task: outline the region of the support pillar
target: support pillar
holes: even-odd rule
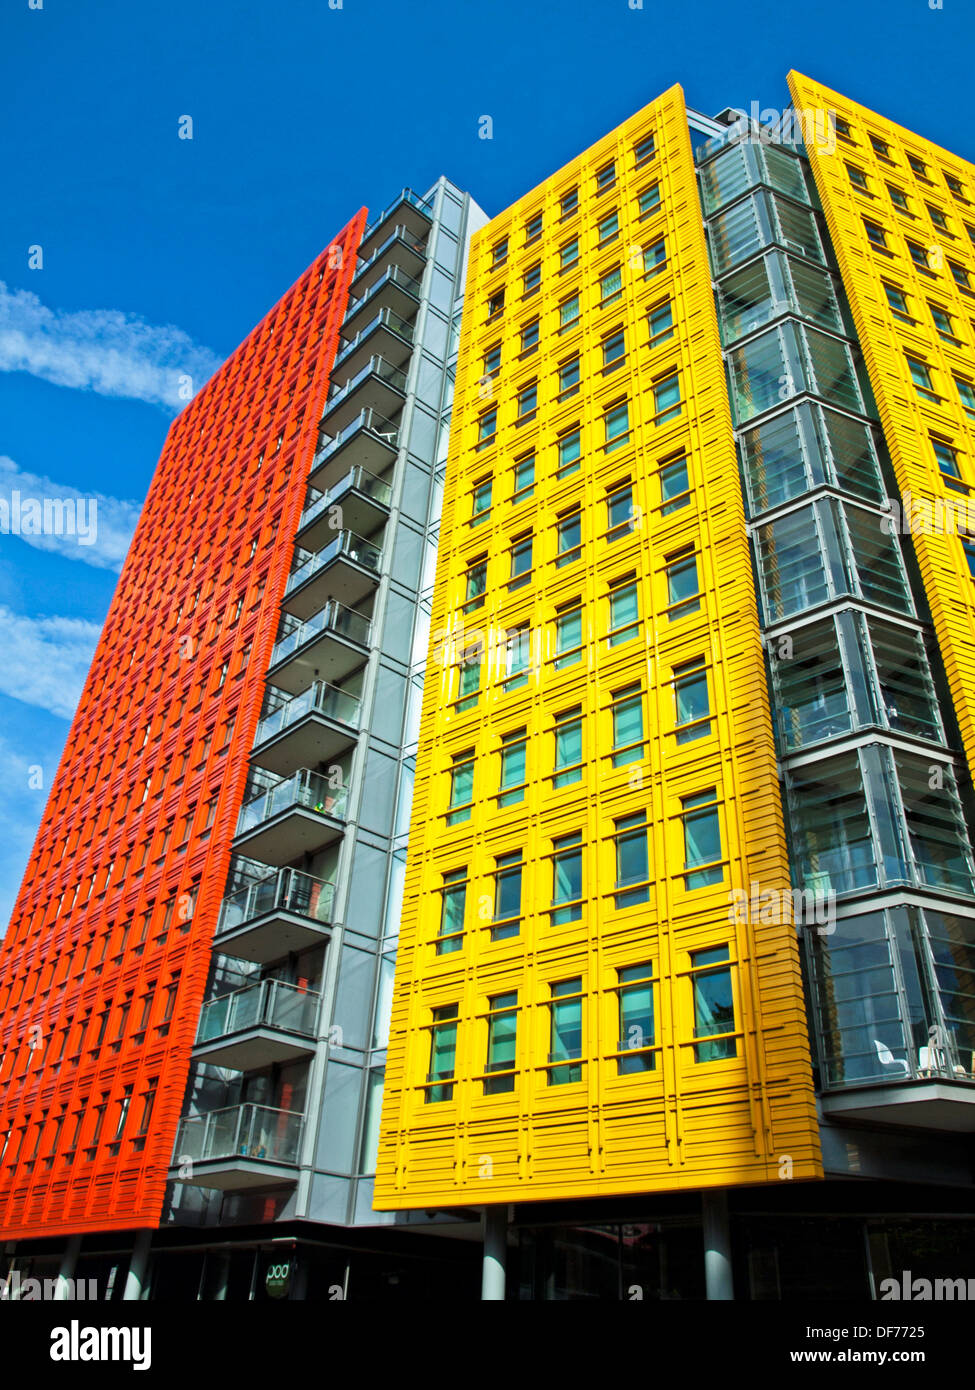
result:
[[[122,1301],[137,1301],[142,1299],[147,1291],[147,1274],[148,1260],[151,1241],[151,1230],[138,1231],[129,1265]]]
[[[504,1301],[506,1284],[507,1230],[507,1207],[503,1203],[486,1207],[484,1214],[484,1240],[482,1274],[482,1301]]]
[[[732,1268],[730,1229],[726,1189],[705,1191],[702,1195],[702,1214],[706,1291],[708,1301],[730,1301],[734,1300]]]
[[[81,1235],[74,1235],[69,1238],[59,1267],[54,1295],[54,1299],[58,1301],[65,1301],[68,1297],[69,1280],[73,1291],[74,1287],[74,1274],[78,1255],[80,1251],[81,1241]]]

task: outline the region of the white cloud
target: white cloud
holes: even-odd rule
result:
[[[82,492],[75,488],[23,470],[8,456],[0,455],[0,535],[12,525],[11,515],[16,511],[14,504],[19,493],[20,507],[28,500],[44,501],[58,499],[70,504],[83,503],[79,509],[69,505],[67,511],[77,515],[77,534],[32,534],[20,528],[20,538],[35,548],[60,554],[64,557],[81,561],[96,568],[120,571],[141,507],[137,501],[115,498],[95,491]]]
[[[135,315],[113,310],[58,311],[47,308],[33,292],[10,289],[0,280],[0,371],[25,371],[55,384],[89,390],[105,396],[130,398],[180,410],[190,396],[180,393],[182,377],[190,378],[190,394],[195,394],[221,363],[221,359],[173,325],[153,326]]]
[[[0,693],[69,719],[74,713],[100,632],[100,626],[80,619],[57,617],[29,618],[0,605],[0,648],[4,654],[0,666]]]

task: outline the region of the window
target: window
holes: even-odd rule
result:
[[[736,1038],[718,1036],[734,1032],[735,1021],[730,964],[721,964],[729,961],[728,946],[690,952],[691,975],[695,1039],[711,1039],[694,1045],[695,1061],[699,1063],[734,1058],[737,1054]]]
[[[487,558],[483,555],[477,557],[470,562],[465,575],[465,600],[463,607],[465,612],[474,610],[483,606],[486,588]]]
[[[580,920],[582,916],[582,832],[576,832],[553,840],[553,877],[552,906],[550,912],[552,926],[557,926]]]
[[[474,749],[453,755],[450,773],[450,796],[446,824],[451,826],[470,819],[474,777]]]
[[[620,447],[628,441],[629,435],[629,417],[628,404],[625,400],[611,405],[603,416],[605,440],[604,447],[607,453]]]
[[[614,906],[617,911],[649,901],[649,871],[647,818],[645,810],[619,818],[614,821],[615,883]]]
[[[566,271],[576,265],[579,259],[579,245],[578,238],[573,238],[560,246],[560,272]]]
[[[833,117],[833,123],[835,132],[839,137],[848,141],[852,142],[852,134],[850,125],[846,120],[834,114]]]
[[[613,693],[611,710],[613,741],[612,766],[616,768],[642,760],[644,748],[642,693],[639,685],[633,685]]]
[[[654,1035],[653,966],[649,962],[617,969],[619,1017],[619,1032],[617,1068],[620,1075],[641,1073],[655,1069]]]
[[[971,577],[975,580],[975,538],[961,537],[963,550],[968,566]]]
[[[659,425],[679,415],[682,407],[680,395],[680,384],[678,372],[672,372],[654,383],[653,388],[654,405],[655,413],[654,424]]]
[[[964,410],[971,416],[975,418],[975,386],[970,382],[957,376],[953,378]]]
[[[495,243],[492,249],[492,269],[496,268],[506,261],[508,253],[508,238],[506,237]]]
[[[962,201],[965,201],[963,186],[957,177],[946,173],[944,175],[945,181],[950,191],[954,196]]]
[[[515,538],[510,548],[511,564],[510,577],[508,585],[509,589],[521,587],[529,582],[532,569],[532,559],[533,537],[531,532],[527,532]]]
[[[901,189],[887,182],[886,186],[892,203],[900,212],[909,213],[909,205],[908,200],[905,194]]]
[[[580,316],[580,295],[576,293],[561,302],[559,306],[559,332],[564,331],[578,323]]]
[[[907,154],[909,164],[913,172],[919,177],[927,181],[927,167],[924,161],[915,155]]]
[[[504,288],[497,291],[488,298],[488,320],[492,319],[501,313],[504,307]]]
[[[578,209],[578,189],[575,187],[566,192],[561,198],[560,203],[560,215],[562,220],[574,214]]]
[[[879,224],[867,219],[863,219],[863,223],[867,236],[868,240],[874,247],[886,250],[887,246],[886,235],[883,229]]]
[[[583,743],[582,738],[582,706],[575,706],[556,715],[554,730],[555,745],[553,789],[557,789],[582,780]]]
[[[632,501],[633,492],[632,483],[628,481],[617,485],[606,496],[607,514],[607,540],[611,542],[634,530],[634,515]]]
[[[637,636],[640,628],[638,584],[635,579],[629,578],[614,585],[609,594],[609,630],[607,639],[609,647],[614,647],[622,644]]]
[[[597,171],[596,178],[596,191],[597,195],[601,194],[609,189],[615,184],[616,178],[615,161],[610,161]]]
[[[526,235],[525,246],[530,245],[541,236],[543,224],[543,213],[538,213],[529,219],[526,224]]]
[[[961,479],[958,463],[958,452],[948,441],[932,435],[931,439],[933,452],[941,473],[955,479]]]
[[[497,800],[500,809],[523,801],[525,796],[527,745],[527,731],[523,728],[502,736],[500,784]]]
[[[869,138],[872,147],[875,153],[882,158],[889,160],[890,156],[889,145],[879,137],[871,134]]]
[[[658,474],[660,482],[661,500],[661,511],[663,515],[668,515],[690,503],[690,489],[688,467],[688,460],[685,454],[672,460],[662,462]]]
[[[953,261],[948,262],[954,280],[957,285],[964,290],[970,290],[970,278],[969,273],[965,267]]]
[[[912,381],[918,394],[935,401],[939,399],[933,388],[933,383],[930,371],[925,362],[907,355],[906,359]]]
[[[535,415],[537,407],[537,381],[533,380],[522,387],[517,393],[517,417],[520,422]]]
[[[555,624],[555,652],[554,669],[559,671],[582,660],[582,610],[580,600],[574,599],[557,613]]]
[[[682,552],[668,563],[665,568],[668,596],[668,618],[673,621],[700,610],[700,589],[697,568],[697,559],[693,553]]]
[[[582,1065],[580,1060],[582,1053],[582,983],[581,976],[551,984],[550,1023],[550,1046],[548,1081],[550,1085],[565,1084],[582,1081]]]
[[[660,189],[658,183],[654,183],[643,189],[638,195],[637,202],[639,216],[641,220],[655,213],[660,208]]]
[[[580,375],[580,356],[576,354],[559,364],[558,373],[558,400],[565,399],[577,393],[579,389]]]
[[[945,340],[954,343],[958,341],[953,331],[953,323],[949,314],[937,306],[929,305],[933,321],[940,337]]]
[[[501,357],[501,344],[496,344],[484,355],[482,381],[496,377],[500,373]]]
[[[579,428],[575,427],[558,438],[557,446],[558,458],[557,477],[561,478],[569,475],[579,470],[581,454],[581,433]]]
[[[478,448],[485,447],[494,441],[497,428],[497,407],[492,407],[482,413],[478,420]]]
[[[557,546],[556,563],[557,567],[572,563],[581,556],[581,509],[577,507],[569,512],[562,514],[558,519],[556,531]]]
[[[673,680],[675,700],[677,733],[676,740],[678,744],[684,744],[709,735],[711,731],[708,684],[704,657],[699,657],[673,668]]]
[[[897,287],[884,281],[884,287],[888,303],[894,316],[903,321],[913,324],[914,320],[910,312],[908,301],[903,291]]]
[[[622,268],[618,265],[599,278],[599,307],[603,307],[620,299],[622,295]]]
[[[517,936],[520,932],[523,859],[522,850],[495,857],[495,872],[494,915],[491,925],[491,940],[495,941]]]
[[[529,650],[530,641],[529,628],[525,626],[509,630],[506,642],[506,667],[507,677],[504,682],[504,687],[507,692],[527,684],[528,680]]]
[[[535,456],[533,452],[523,456],[516,461],[513,468],[513,476],[514,488],[511,500],[513,503],[519,502],[532,495],[534,491],[535,471]]]
[[[148,1086],[142,1097],[142,1109],[136,1133],[140,1137],[148,1134],[158,1083],[158,1077],[151,1077],[148,1081]],[[77,1136],[77,1124],[74,1135]]]
[[[650,345],[655,346],[673,336],[673,317],[671,301],[667,300],[651,308],[648,314],[649,337]]]
[[[456,685],[458,697],[455,703],[458,713],[477,706],[481,680],[481,659],[482,655],[480,641],[475,639],[466,644],[457,663],[457,676]]]
[[[915,267],[921,270],[926,274],[930,276],[931,272],[929,266],[927,251],[924,247],[914,242],[907,240],[906,242],[911,260]]]
[[[935,206],[930,204],[925,204],[932,224],[940,230],[947,232],[949,230],[947,220],[943,212]]]
[[[425,1103],[435,1103],[452,1099],[454,1090],[453,1081],[455,1073],[459,1005],[451,1004],[432,1009],[431,1042],[429,1069],[425,1091]]]
[[[724,870],[719,861],[721,857],[720,823],[715,788],[681,798],[684,850],[685,885],[689,891],[723,882]]]
[[[621,328],[604,337],[601,344],[604,373],[614,370],[623,364],[625,360],[625,331]]]
[[[523,325],[520,331],[520,353],[522,357],[530,355],[537,350],[539,342],[539,319],[535,318]]]
[[[614,210],[598,222],[597,226],[598,248],[602,247],[617,239],[619,234],[619,217],[618,212]]]
[[[868,185],[866,176],[863,170],[856,166],[846,163],[845,166],[848,174],[849,182],[856,188],[867,191]]]
[[[537,262],[527,270],[523,277],[523,297],[527,297],[537,292],[540,287],[541,281],[541,263]]]
[[[465,869],[457,869],[443,874],[443,881],[441,891],[441,910],[439,930],[435,945],[437,955],[452,953],[462,948],[466,904],[467,876]]]
[[[654,133],[650,133],[634,145],[634,167],[638,168],[653,159],[656,153]]]
[[[476,525],[485,520],[490,512],[492,503],[492,478],[489,476],[476,482],[472,491],[472,512],[471,525]]]
[[[512,1091],[515,1084],[514,1071],[516,1060],[517,1024],[517,992],[490,997],[488,1001],[487,1032],[487,1049],[483,1087],[483,1095],[494,1095]]]

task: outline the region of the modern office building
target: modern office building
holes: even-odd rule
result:
[[[970,777],[975,527],[900,526],[910,496],[941,507],[970,497],[975,385],[975,167],[834,94],[794,76],[796,118],[696,117],[675,86],[490,222],[472,241],[433,614],[436,641],[424,699],[376,1186],[379,1209],[483,1208],[486,1295],[528,1297],[864,1297],[903,1267],[956,1275],[972,1213],[971,1131],[975,1128],[975,926]]]
[[[674,86],[492,220],[444,178],[422,197],[406,191],[369,224],[361,212],[174,424],[72,730],[0,962],[0,1225],[7,1272],[96,1278],[110,1296],[201,1299],[522,1299],[869,1298],[899,1274],[965,1278],[975,1204],[975,880],[970,764],[975,752],[975,167],[831,91],[792,74],[793,111],[698,115]]]

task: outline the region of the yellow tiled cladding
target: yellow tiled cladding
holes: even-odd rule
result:
[[[789,82],[795,107],[819,114],[821,139],[809,139],[808,151],[904,505],[899,518],[909,527],[969,766],[975,764],[975,437],[975,166],[810,79],[791,72]]]
[[[821,1177],[811,1071],[763,659],[726,389],[683,97],[675,86],[487,225],[473,240],[462,330],[393,1008],[374,1201],[382,1209],[585,1196]]]

